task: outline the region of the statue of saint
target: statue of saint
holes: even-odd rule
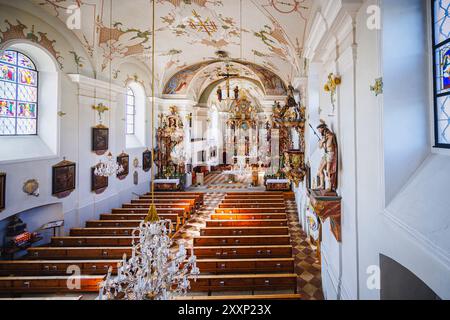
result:
[[[239,91],[240,91],[238,86],[236,86],[234,90],[235,101],[236,100],[240,99],[239,98]]]
[[[320,149],[324,149],[324,155],[321,162],[318,175],[320,178],[319,189],[324,190],[326,189],[326,178],[328,181],[328,186],[327,191],[332,192],[336,192],[338,185],[338,151],[337,140],[336,136],[328,127],[325,122],[321,121],[321,124],[317,128],[321,134],[322,138],[319,143]]]
[[[219,103],[220,101],[221,103],[223,99],[222,94],[222,89],[220,85],[217,90],[217,95]]]

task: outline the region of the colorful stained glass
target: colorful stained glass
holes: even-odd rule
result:
[[[440,43],[450,38],[450,0],[435,0],[435,42]]]
[[[32,103],[19,102],[18,105],[17,112],[17,116],[21,118],[36,118],[36,104]]]
[[[16,112],[15,101],[6,100],[0,99],[0,116],[7,117],[14,117]]]
[[[8,81],[15,82],[16,78],[16,68],[12,66],[0,63],[0,80],[4,80]]]
[[[19,83],[28,85],[35,86],[37,82],[37,72],[31,70],[20,68],[19,69]]]
[[[21,68],[22,67],[35,70],[36,69],[33,62],[26,56],[20,53],[18,55],[18,64]]]
[[[5,51],[0,57],[0,135],[33,135],[37,134],[38,92],[38,74],[35,70],[34,64],[29,58],[22,54],[14,51]]]
[[[0,56],[0,61],[10,64],[16,64],[16,61],[17,53],[13,51],[3,51],[5,52],[1,55]]]

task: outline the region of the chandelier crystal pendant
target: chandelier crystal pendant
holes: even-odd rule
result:
[[[96,165],[94,173],[96,176],[103,177],[109,177],[113,176],[118,175],[125,171],[122,165],[120,165],[114,160],[112,155],[111,152],[105,157],[107,158],[100,160],[100,162]]]
[[[142,222],[138,228],[134,230],[132,254],[130,258],[124,257],[118,268],[117,276],[113,276],[111,267],[105,280],[100,286],[99,300],[170,300],[177,296],[185,296],[190,288],[190,280],[196,280],[200,272],[196,264],[196,258],[192,252],[189,256],[186,249],[182,244],[174,251],[173,246],[171,222],[167,220]]]

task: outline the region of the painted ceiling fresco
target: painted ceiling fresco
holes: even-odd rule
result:
[[[185,76],[194,78],[196,71],[202,71],[203,63],[217,58],[215,52],[219,50],[227,51],[232,59],[238,59],[246,64],[259,65],[253,72],[267,82],[278,80],[269,76],[268,71],[280,75],[286,84],[301,72],[302,64],[301,59],[311,4],[311,0],[156,0],[156,39],[157,65],[155,69],[161,90],[171,88],[176,92],[182,91],[187,84],[170,82],[174,75],[181,71]],[[73,30],[94,62],[98,72],[118,72],[123,61],[136,60],[150,66],[152,37],[152,0],[28,0],[65,22],[74,13],[70,10],[75,5],[81,7],[81,28]],[[277,88],[278,83],[272,83],[272,88]]]

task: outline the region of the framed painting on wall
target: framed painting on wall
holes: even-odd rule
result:
[[[127,177],[129,173],[129,155],[125,153],[122,153],[117,157],[117,161],[118,165],[123,167],[124,170],[121,172],[117,174],[117,177],[122,180],[123,179]]]
[[[106,190],[109,185],[109,179],[108,177],[98,176],[95,174],[95,171],[96,167],[92,167],[91,170],[91,191],[96,193],[99,194]]]
[[[64,160],[52,167],[52,195],[62,197],[66,196],[72,192],[76,187],[76,164],[72,162]]]
[[[4,173],[0,172],[0,212],[4,210],[6,206],[6,173]]]
[[[101,155],[105,153],[109,148],[109,128],[106,127],[102,125],[98,125],[100,126],[93,127],[92,130],[92,151],[99,155]]]
[[[151,151],[147,150],[143,153],[143,165],[142,165],[144,173],[145,172],[147,172],[151,170],[152,156],[152,155]]]

